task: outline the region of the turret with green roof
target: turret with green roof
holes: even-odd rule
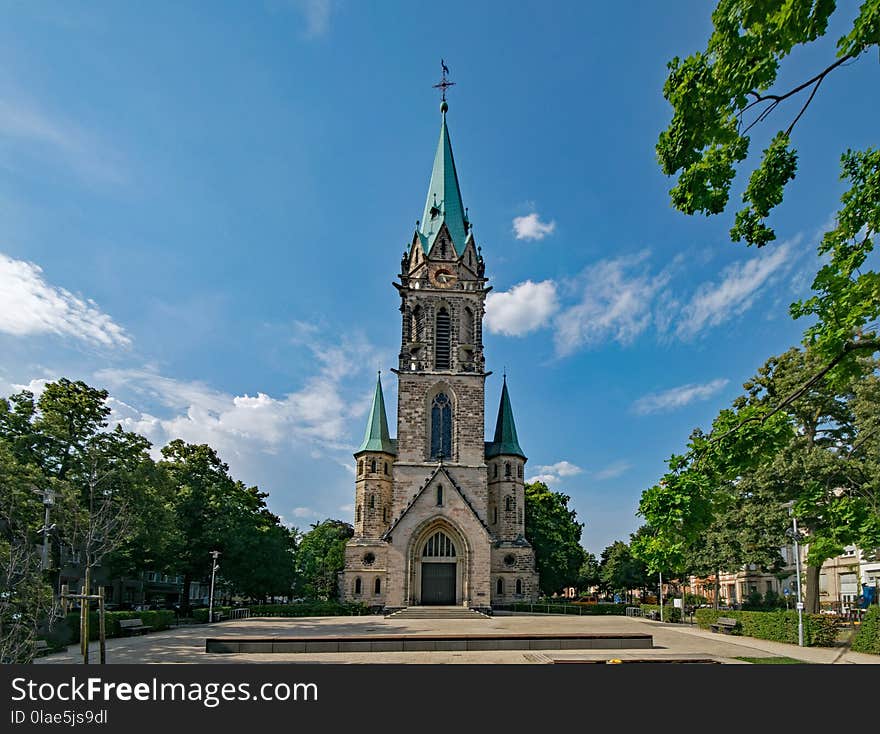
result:
[[[492,458],[506,455],[517,456],[523,459],[527,458],[519,444],[505,376],[504,378],[495,431],[494,440],[486,443],[486,458]]]
[[[390,438],[385,408],[384,399],[380,375],[377,382],[363,442],[354,455],[356,457],[365,452],[379,452],[396,455],[396,442]]]

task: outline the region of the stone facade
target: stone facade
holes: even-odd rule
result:
[[[482,340],[482,324],[487,286],[483,259],[463,209],[445,119],[445,112],[423,221],[403,257],[396,287],[401,298],[401,346],[396,374],[398,378],[397,441],[389,438],[380,382],[363,445],[356,454],[355,535],[347,544],[345,569],[340,575],[340,598],[388,610],[418,604],[452,604],[487,610],[493,605],[535,599],[539,591],[533,550],[524,536],[524,456],[518,444],[505,383],[494,442],[485,442],[485,365]]]

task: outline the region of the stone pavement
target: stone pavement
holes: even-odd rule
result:
[[[292,618],[256,618],[203,625],[184,626],[142,636],[111,639],[107,641],[107,663],[474,663],[537,664],[558,661],[604,662],[611,658],[623,660],[710,660],[714,662],[737,663],[736,657],[790,657],[810,663],[843,663],[880,664],[880,656],[846,652],[837,648],[809,648],[705,631],[688,625],[670,624],[635,618],[607,616],[499,615],[492,618],[475,620],[439,619],[399,620],[379,616]],[[238,654],[209,654],[204,652],[206,637],[241,636],[270,637],[387,634],[475,633],[556,633],[561,632],[618,633],[648,633],[653,635],[654,647],[649,650],[575,650],[530,652],[525,650],[453,652]],[[78,645],[71,645],[67,651],[36,659],[37,664],[81,663]],[[92,662],[98,661],[98,645],[92,642],[90,653]]]

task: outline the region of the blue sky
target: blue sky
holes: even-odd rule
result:
[[[493,287],[486,322],[487,424],[492,427],[505,365],[528,472],[567,493],[585,526],[583,544],[594,553],[638,528],[637,499],[661,475],[668,454],[681,450],[692,428],[707,425],[767,357],[798,343],[805,324],[791,322],[786,305],[807,292],[816,266],[815,241],[838,207],[838,158],[844,148],[874,145],[880,101],[863,91],[877,83],[874,60],[864,58],[829,77],[795,133],[800,169],[773,221],[779,240],[760,252],[728,242],[731,217],[688,217],[672,210],[653,146],[672,113],[661,93],[668,59],[703,48],[710,29],[709,3],[366,3],[324,0],[205,3],[6,2],[0,12],[0,395],[66,375],[110,390],[115,420],[148,436],[158,448],[174,437],[215,445],[236,476],[268,491],[270,508],[301,529],[326,516],[352,520],[353,450],[361,438],[376,369],[383,369],[388,406],[397,405],[393,368],[399,345],[399,299],[391,284],[422,208],[440,123],[436,90],[441,56],[451,68],[449,124],[462,190]],[[821,45],[795,52],[782,79],[799,82],[826,66],[847,18],[839,18]],[[797,112],[786,108],[777,122],[757,131],[751,144],[758,149]]]

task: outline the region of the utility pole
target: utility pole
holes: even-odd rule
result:
[[[788,509],[792,517],[793,527],[793,536],[796,568],[797,601],[796,606],[798,614],[798,643],[802,648],[804,644],[803,623],[803,618],[804,604],[801,593],[801,570],[798,539],[797,521],[793,511],[793,506]]]
[[[212,559],[212,567],[209,602],[209,612],[208,621],[209,623],[213,622],[213,606],[214,596],[215,574],[219,567],[217,563],[217,559],[220,554],[221,553],[215,550],[210,552]]]
[[[31,491],[41,496],[44,507],[44,524],[41,531],[43,535],[43,541],[41,557],[41,570],[45,571],[49,569],[49,533],[55,527],[50,525],[50,509],[54,504],[55,493],[50,489],[39,489],[35,488]]]

